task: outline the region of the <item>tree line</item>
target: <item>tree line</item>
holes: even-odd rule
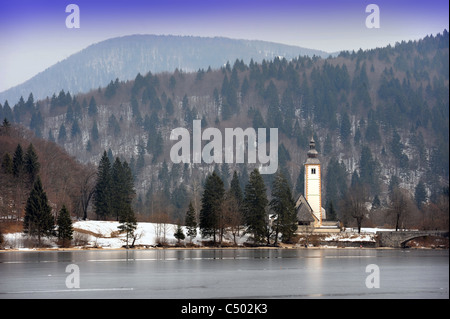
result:
[[[250,174],[248,181],[243,191],[240,185],[239,176],[235,170],[229,188],[225,189],[223,181],[216,171],[207,176],[201,200],[201,207],[198,218],[191,201],[184,221],[187,229],[187,234],[192,240],[197,234],[197,226],[203,238],[212,238],[211,245],[221,245],[226,232],[231,232],[235,245],[237,236],[241,233],[249,234],[255,244],[277,245],[280,238],[282,242],[289,243],[294,238],[294,234],[297,229],[297,220],[295,204],[291,189],[285,177],[281,171],[277,172],[272,186],[271,201],[268,200],[267,191],[264,181],[258,169],[254,169]]]
[[[20,215],[21,208],[19,204],[28,193],[24,209],[23,226],[23,232],[32,237],[38,239],[36,243],[39,248],[42,244],[42,237],[49,236],[57,236],[60,245],[64,247],[68,245],[73,237],[73,230],[71,217],[69,212],[64,204],[55,218],[46,193],[43,188],[40,173],[41,164],[32,143],[31,142],[24,153],[21,144],[18,144],[12,157],[6,152],[3,156],[1,164],[2,173],[8,178],[9,182],[16,185],[16,189],[19,195],[13,203],[16,209],[16,213]]]

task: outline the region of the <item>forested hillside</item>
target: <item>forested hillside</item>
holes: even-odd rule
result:
[[[219,68],[225,64],[227,60],[232,61],[238,57],[248,63],[252,57],[256,61],[260,62],[264,59],[272,59],[278,56],[282,56],[288,59],[301,55],[328,57],[328,53],[322,51],[262,41],[237,40],[219,37],[209,38],[204,37],[159,35],[131,35],[109,39],[93,44],[79,52],[68,57],[45,70],[23,83],[0,93],[0,101],[8,99],[10,103],[16,104],[21,95],[27,96],[32,91],[35,98],[42,99],[62,89],[74,93],[86,92],[93,88],[105,87],[111,79],[133,80],[137,73],[150,71],[154,73],[167,72],[172,72],[178,69],[188,72],[194,72],[200,68],[208,67]]]
[[[245,64],[239,57],[220,69],[202,68],[195,72],[153,73],[142,70],[132,82],[113,78],[108,86],[77,95],[62,91],[45,100],[35,101],[32,93],[13,106],[6,101],[0,106],[0,117],[28,127],[38,136],[55,141],[82,162],[98,165],[103,152],[107,151],[112,162],[116,156],[128,162],[135,178],[136,197],[135,208],[144,217],[165,212],[174,220],[185,214],[190,200],[199,212],[203,184],[207,175],[215,169],[228,188],[234,170],[239,173],[241,185],[245,185],[249,174],[256,165],[232,164],[173,164],[168,156],[174,141],[169,140],[171,130],[178,127],[192,128],[193,119],[202,119],[202,129],[215,126],[223,132],[225,128],[279,128],[279,168],[285,172],[296,195],[303,192],[303,167],[310,137],[314,136],[323,168],[323,207],[335,210],[338,218],[342,212],[341,203],[349,187],[363,184],[368,190],[368,201],[373,208],[387,207],[392,189],[398,187],[406,190],[419,203],[438,202],[444,187],[448,190],[449,170],[449,34],[445,32],[413,42],[403,42],[389,47],[357,52],[341,52],[336,58],[300,57],[289,60],[278,58]],[[269,194],[274,175],[264,175]],[[418,187],[422,190],[420,199],[416,196]]]
[[[54,212],[59,211],[64,205],[72,212],[74,216],[83,217],[83,213],[87,209],[86,202],[89,196],[89,190],[95,183],[96,167],[81,164],[61,147],[54,143],[34,136],[32,132],[18,125],[3,121],[0,127],[0,217],[1,221],[15,220],[21,220],[28,197],[35,181],[39,178],[46,193],[50,206]]]

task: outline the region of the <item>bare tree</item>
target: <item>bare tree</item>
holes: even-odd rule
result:
[[[95,188],[96,176],[96,171],[93,167],[89,167],[90,169],[82,173],[79,178],[79,196],[75,199],[76,203],[77,211],[82,213],[83,220],[87,220],[87,213],[90,201],[94,193]],[[77,212],[77,216],[79,217],[79,215]]]
[[[151,222],[155,223],[155,226],[156,240],[158,244],[165,245],[167,244],[167,232],[168,232],[170,228],[169,222],[170,224],[170,218],[168,214],[164,212],[160,212],[155,214],[152,216]]]
[[[225,197],[223,202],[221,211],[222,211],[220,220],[219,222],[221,239],[222,241],[223,230],[228,227],[232,233],[233,237],[234,244],[237,245],[236,237],[239,236],[239,233],[244,222],[240,206],[236,197],[232,194],[230,190],[225,193]]]
[[[342,201],[342,209],[344,213],[351,217],[355,219],[358,229],[358,233],[360,233],[361,229],[362,222],[368,212],[366,207],[367,195],[366,187],[359,185],[349,188]]]
[[[405,190],[401,189],[402,188],[395,187],[392,191],[390,198],[390,202],[388,210],[388,215],[393,216],[395,220],[395,228],[397,232],[400,227],[403,228],[403,225],[408,217],[412,202],[412,200]]]

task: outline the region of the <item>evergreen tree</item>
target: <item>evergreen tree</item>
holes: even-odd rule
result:
[[[105,219],[111,212],[111,165],[106,151],[105,150],[99,164],[97,174],[97,179],[94,191],[94,205],[97,218]]]
[[[62,241],[62,247],[67,247],[67,245],[70,245],[70,242],[73,238],[73,227],[69,212],[64,204],[61,209],[57,218],[57,227],[58,239]]]
[[[267,123],[269,127],[278,128],[283,128],[283,116],[280,109],[279,104],[278,90],[272,80],[268,86],[265,92],[264,97],[267,104],[268,104]]]
[[[179,225],[177,225],[177,228],[175,234],[174,232],[174,237],[177,239],[178,243],[179,244],[181,240],[184,240],[185,239],[185,235],[181,226]]]
[[[2,128],[6,130],[10,128],[11,126],[11,124],[6,117],[3,120],[2,124]]]
[[[361,184],[360,179],[358,173],[355,168],[355,170],[354,170],[351,178],[351,182],[350,187],[357,187]]]
[[[96,101],[94,97],[91,97],[88,108],[88,113],[91,117],[92,116],[96,115],[98,111],[97,106],[97,105]]]
[[[125,160],[122,164],[119,158],[116,158],[111,170],[111,183],[110,187],[111,197],[111,211],[112,215],[116,217],[116,220],[119,220],[121,214],[128,214],[131,207],[131,203],[133,198],[135,194],[134,185],[134,181],[132,171]]]
[[[240,183],[238,175],[236,171],[234,171],[232,179],[230,185],[230,190],[233,196],[237,201],[239,205],[241,205],[243,200],[243,196],[241,186],[240,188]]]
[[[51,207],[49,206],[47,196],[43,189],[40,177],[38,175],[34,184],[27,201],[25,209],[25,215],[23,225],[24,232],[32,236],[37,236],[39,247],[41,244],[41,237],[46,236],[53,235],[54,231],[54,219],[51,212]]]
[[[325,207],[328,207],[330,202],[339,203],[347,190],[347,172],[344,163],[340,162],[334,157],[332,157],[329,162],[326,173],[326,202]]]
[[[22,174],[24,170],[24,159],[23,150],[20,144],[18,144],[14,153],[13,158],[13,162],[12,171],[14,176],[16,177],[20,177]]]
[[[71,137],[73,138],[79,135],[81,135],[81,131],[80,127],[78,123],[78,120],[75,119],[73,122],[71,130]]]
[[[344,141],[344,144],[347,140],[351,133],[351,125],[349,117],[347,112],[344,112],[341,119],[340,134],[343,143]]]
[[[37,155],[32,144],[30,143],[24,158],[24,165],[25,171],[28,175],[30,179],[31,184],[33,184],[39,172],[40,166]]]
[[[53,135],[52,129],[49,129],[48,140],[52,142],[55,142],[55,139]]]
[[[191,202],[190,201],[188,210],[185,217],[185,223],[187,230],[187,235],[190,239],[191,240],[197,236],[197,228],[196,215],[195,210]]]
[[[419,209],[421,209],[423,204],[426,203],[427,199],[427,193],[425,188],[425,184],[421,181],[419,181],[415,188],[414,198],[417,205]]]
[[[327,220],[332,220],[330,221],[336,220],[337,216],[336,210],[335,210],[334,206],[333,201],[329,201],[327,208],[326,214]]]
[[[229,167],[228,163],[224,162],[223,164],[222,162],[221,168],[220,175],[223,181],[225,189],[226,188],[228,188],[228,183],[230,175],[229,171]]]
[[[126,233],[126,247],[128,250],[129,244],[129,240],[130,238],[134,238],[134,233],[137,227],[137,220],[134,212],[130,205],[127,205],[121,212],[120,216],[119,217],[119,223],[120,223],[118,227],[121,231]],[[131,246],[134,246],[134,239],[133,242]]]
[[[117,157],[112,166],[111,171],[111,182],[110,186],[111,196],[111,214],[116,217],[117,222],[119,220],[119,216],[126,208],[126,197],[125,199],[126,194],[123,190],[124,184],[123,186],[124,178],[124,173],[123,169],[122,164],[119,158]]]
[[[378,162],[373,157],[370,148],[367,146],[363,146],[361,153],[360,162],[360,180],[362,184],[368,185],[370,189],[372,194],[378,193],[379,185],[379,177]]]
[[[298,176],[297,179],[295,189],[296,196],[300,194],[304,194],[304,181],[305,169],[304,165],[302,165]]]
[[[171,98],[169,98],[167,102],[166,107],[165,107],[167,115],[171,116],[172,114],[173,116],[174,110],[174,106]]]
[[[332,147],[332,140],[330,135],[328,133],[327,135],[324,144],[323,151],[323,155],[326,156],[332,153],[333,148]]]
[[[395,175],[393,175],[390,180],[388,188],[388,196],[391,197],[393,193],[396,188],[400,188],[400,183],[401,181],[399,177]]]
[[[5,120],[6,118],[6,122],[14,122],[14,114],[10,106],[9,105],[8,101],[6,100],[4,105],[3,108],[3,116]],[[2,123],[5,124],[5,121]]]
[[[98,122],[94,121],[93,126],[91,131],[91,135],[92,139],[94,142],[98,141],[99,137],[99,133],[97,123]]]
[[[245,186],[243,206],[244,217],[248,232],[252,233],[255,242],[261,242],[267,234],[268,221],[267,210],[268,201],[266,192],[266,188],[262,177],[257,168],[250,173],[248,184]]]
[[[1,167],[2,167],[2,171],[6,174],[13,174],[13,163],[11,157],[9,153],[5,153],[3,157]]]
[[[292,193],[288,182],[281,171],[278,171],[273,182],[272,189],[272,199],[270,202],[270,206],[273,212],[276,214],[273,227],[275,231],[275,244],[277,244],[278,238],[278,234],[281,233],[283,243],[284,242],[289,242],[297,229],[297,219],[295,207],[295,202],[292,196]]]
[[[58,135],[58,143],[62,144],[66,141],[67,135],[66,129],[64,125],[65,124],[61,124]]]
[[[202,206],[200,212],[200,221],[199,225],[203,237],[213,236],[213,243],[216,244],[216,235],[220,225],[220,220],[223,200],[225,192],[223,182],[214,170],[214,172],[206,178],[202,200]]]

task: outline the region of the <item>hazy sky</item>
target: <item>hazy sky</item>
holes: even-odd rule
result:
[[[113,37],[135,34],[218,36],[242,39],[255,39],[295,45],[330,52],[375,48],[403,40],[418,39],[430,34],[434,35],[449,28],[449,4],[447,0],[414,1],[410,0],[319,0],[298,1],[290,0],[201,0],[195,1],[183,0],[114,0],[104,1],[82,0],[16,0],[10,1],[0,0],[0,92],[23,82],[43,70],[94,43]],[[66,6],[72,3],[78,5],[80,12],[80,28],[66,28]],[[367,4],[377,4],[380,10],[380,28],[366,28]]]

